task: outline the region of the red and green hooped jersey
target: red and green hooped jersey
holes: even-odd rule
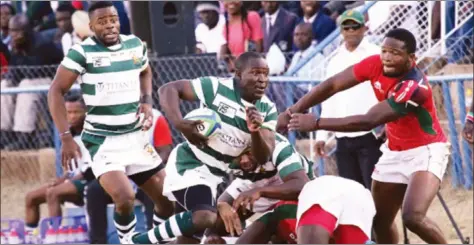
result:
[[[268,224],[271,222],[277,224],[276,235],[281,239],[285,241],[290,244],[296,244],[297,242],[296,232],[297,212],[297,201],[281,201],[276,204],[274,210],[262,216],[258,221]]]
[[[374,55],[363,60],[353,67],[353,72],[357,80],[361,82],[370,80],[376,96],[379,101],[387,100],[393,110],[402,115],[402,117],[386,124],[386,130],[389,149],[395,151],[402,151],[434,143],[447,141],[436,114],[436,109],[431,88],[426,77],[420,69],[415,66],[406,74],[402,77],[395,78],[383,76],[383,66],[380,55]]]

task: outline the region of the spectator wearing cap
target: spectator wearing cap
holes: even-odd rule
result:
[[[308,23],[312,24],[313,34],[314,35],[313,39],[319,43],[327,37],[330,33],[336,29],[336,25],[335,21],[321,11],[321,3],[317,1],[312,1],[306,0],[301,2],[301,7],[303,11],[303,17],[300,22]]]
[[[16,12],[12,5],[8,3],[1,3],[0,8],[0,36],[2,40],[3,44],[7,45],[7,47],[10,45],[11,37],[9,33],[9,26],[8,28],[9,21],[12,16],[16,14]]]
[[[203,1],[197,3],[196,7],[196,11],[199,15],[202,22],[198,24],[195,30],[196,44],[196,53],[219,53],[222,45],[224,45],[226,42],[224,38],[223,33],[225,22],[224,16],[220,14],[220,9],[218,1]]]
[[[263,51],[266,53],[269,49],[272,44],[276,44],[282,52],[288,52],[292,50],[293,42],[293,31],[298,21],[298,17],[294,14],[280,7],[280,2],[276,1],[262,1],[262,6],[265,14],[264,14],[262,22],[262,29],[264,33]]]
[[[342,177],[354,180],[360,183],[370,190],[371,183],[371,175],[378,160],[381,155],[379,148],[382,143],[372,131],[360,132],[344,133],[336,132],[335,135],[337,143],[337,148],[335,153],[339,175]],[[347,10],[340,17],[339,25],[343,38],[343,43],[335,52],[335,54],[328,63],[326,76],[330,77],[359,62],[369,56],[380,53],[380,48],[368,41],[363,35],[367,30],[365,24],[364,17],[360,12],[353,10]],[[354,87],[337,94],[333,96],[328,100],[322,103],[322,112],[321,117],[330,118],[340,118],[354,115],[365,114],[373,106],[378,102],[369,82],[367,81]],[[328,132],[324,131],[318,131],[316,138],[316,153],[324,158],[325,154],[324,148],[328,139]],[[357,103],[354,103],[354,98],[359,98]]]

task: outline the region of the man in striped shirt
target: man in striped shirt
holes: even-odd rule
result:
[[[250,147],[252,154],[260,164],[266,163],[270,158],[275,146],[275,140],[276,110],[274,105],[264,94],[268,84],[268,74],[269,70],[265,59],[259,53],[247,52],[238,57],[236,64],[237,71],[234,78],[203,77],[192,80],[182,80],[168,83],[160,88],[159,93],[162,109],[172,124],[181,131],[188,141],[177,146],[171,153],[168,159],[163,194],[176,203],[177,208],[184,210],[170,218],[164,223],[149,232],[132,237],[130,242],[137,243],[156,243],[172,238],[181,236],[177,243],[193,242],[180,240],[188,238],[196,242],[195,238],[199,239],[205,229],[214,227],[217,217],[216,203],[217,187],[231,171],[229,164]],[[209,139],[199,134],[196,127],[200,122],[183,120],[179,107],[180,99],[191,101],[200,101],[203,105],[217,113],[222,120],[221,128],[218,134]]]
[[[136,223],[136,218],[133,212],[134,192],[127,176],[137,184],[153,200],[158,219],[164,220],[173,213],[172,203],[162,196],[164,173],[162,160],[148,140],[148,130],[153,124],[151,89],[152,72],[148,64],[146,48],[142,41],[134,35],[119,35],[120,26],[117,11],[111,2],[99,1],[92,4],[89,9],[90,26],[95,35],[73,46],[59,67],[48,96],[49,107],[62,141],[62,155],[63,167],[69,167],[71,160],[80,156],[80,149],[74,141],[68,128],[63,96],[78,79],[87,108],[82,139],[92,158],[91,168],[103,188],[112,198],[115,204],[114,222],[120,238],[129,233],[133,233]]]

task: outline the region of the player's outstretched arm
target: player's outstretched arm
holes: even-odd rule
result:
[[[326,100],[335,94],[339,92],[350,88],[358,84],[359,82],[356,78],[353,71],[353,65],[343,71],[329,78],[313,88],[292,106],[289,109],[290,112],[295,113],[299,113],[303,112],[316,105]]]
[[[313,88],[293,105],[289,107],[286,111],[282,113],[278,116],[277,131],[282,132],[286,132],[287,128],[290,118],[293,113],[301,113],[314,106],[326,100],[336,93],[350,88],[358,84],[359,82],[356,78],[353,71],[353,65],[343,71],[329,78],[323,82]]]
[[[188,101],[197,101],[198,99],[192,88],[191,81],[187,80],[180,80],[176,81],[167,83],[159,88],[158,92],[159,96],[159,101],[163,111],[165,113],[166,117],[172,124],[176,126],[176,124],[182,120],[182,117],[179,105],[180,99]]]

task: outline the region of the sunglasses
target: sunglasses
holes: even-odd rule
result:
[[[345,31],[349,31],[351,29],[355,31],[360,29],[361,27],[362,29],[362,25],[360,24],[351,24],[347,25],[341,25],[342,29]]]

